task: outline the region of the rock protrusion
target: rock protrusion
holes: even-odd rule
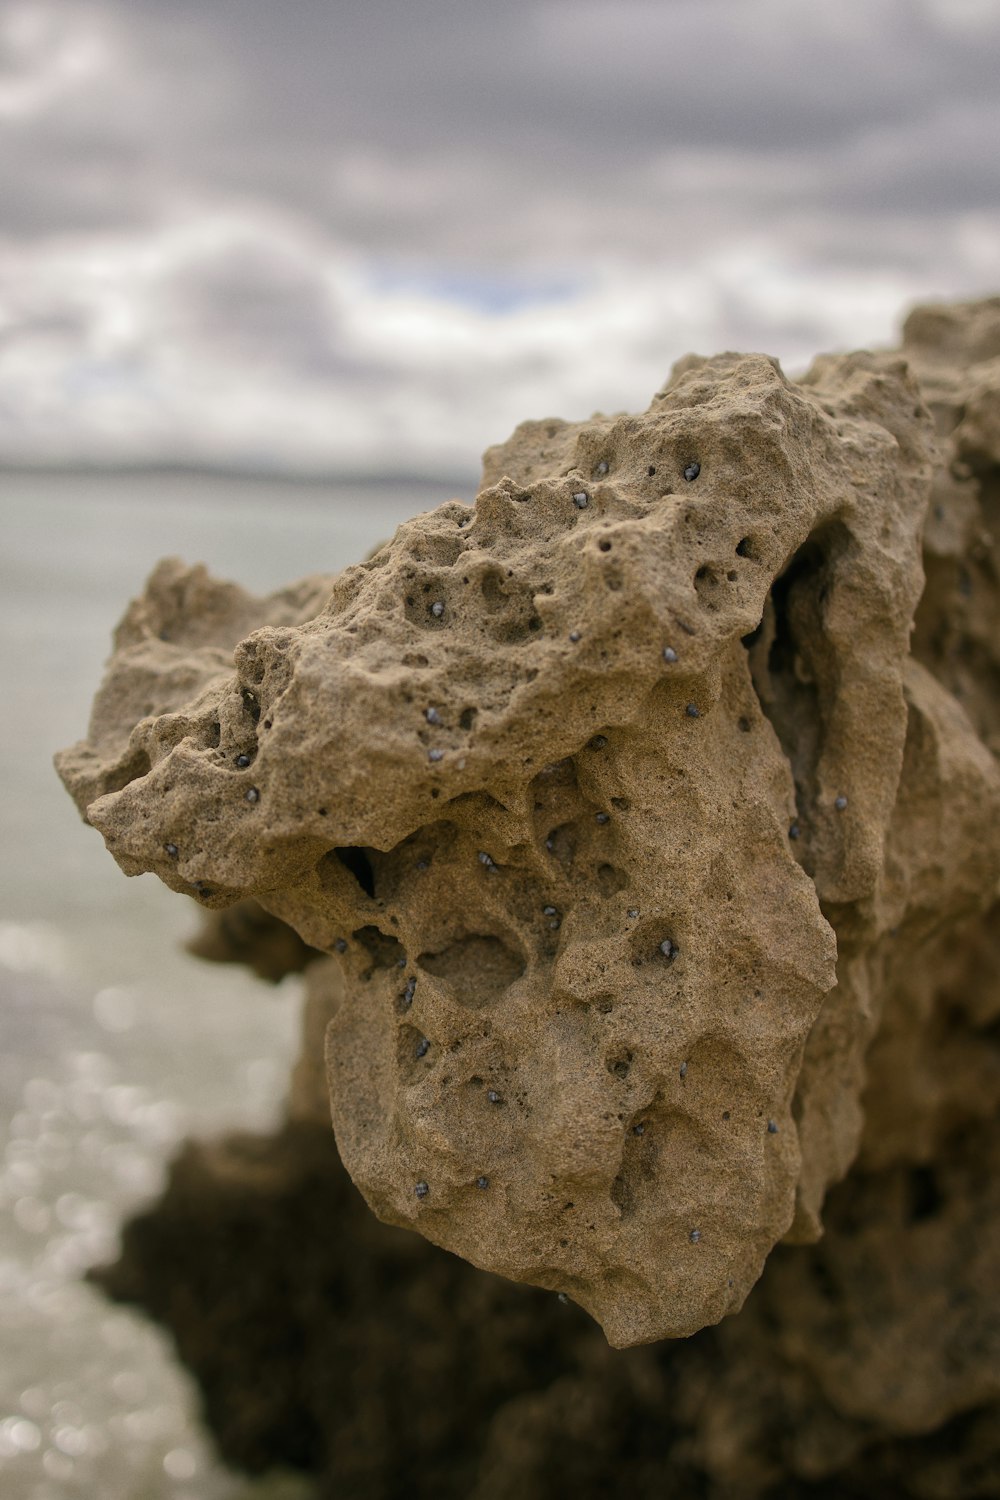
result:
[[[408,523],[364,563],[260,603],[179,565],[164,565],[126,618],[87,742],[60,757],[60,773],[126,873],[152,870],[211,909],[251,899],[341,966],[344,987],[328,1011],[326,1059],[336,1137],[347,1168],[375,1211],[495,1272],[563,1292],[593,1313],[615,1345],[689,1334],[739,1308],[777,1240],[817,1238],[826,1194],[862,1148],[869,1055],[914,953],[975,918],[997,887],[1000,787],[987,685],[996,670],[996,557],[983,520],[997,504],[993,355],[965,387],[916,322],[909,334],[931,411],[907,363],[897,355],[824,356],[798,385],[763,355],[686,359],[642,415],[526,424],[488,455],[474,508],[451,502]],[[938,604],[921,604],[923,532],[929,505],[939,528]],[[950,342],[991,349],[988,311],[943,322]],[[948,603],[969,577],[973,604],[956,614]],[[941,481],[941,442],[955,447],[947,482]]]

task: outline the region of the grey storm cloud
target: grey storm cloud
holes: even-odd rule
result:
[[[472,145],[497,147],[527,135],[544,143],[609,151],[640,149],[666,139],[678,144],[731,142],[736,134],[749,146],[772,146],[840,139],[866,126],[920,116],[944,99],[994,96],[1000,13],[963,27],[946,20],[948,10],[911,0],[845,0],[830,8],[788,0],[598,0],[498,6],[481,0],[417,4],[301,3],[279,7],[270,0],[217,0],[208,7],[167,0],[133,0],[127,11],[133,18],[154,17],[158,29],[184,21],[189,42],[204,43],[222,67],[237,72],[239,107],[263,129],[290,142],[323,135],[395,145],[448,146],[458,133]]]
[[[305,214],[378,234],[377,208],[345,203],[337,163],[356,151],[383,151],[404,170],[434,159],[475,161],[480,181],[496,178],[496,214],[517,214],[519,196],[562,190],[592,197],[596,214],[621,174],[666,151],[736,152],[745,161],[773,162],[776,189],[791,166],[810,164],[795,190],[808,201],[829,191],[861,208],[884,209],[887,185],[902,206],[997,196],[996,78],[1000,51],[1000,7],[959,0],[840,0],[837,6],[804,5],[801,0],[565,0],[536,4],[435,0],[421,4],[253,0],[130,0],[78,7],[91,27],[123,37],[138,78],[33,123],[7,130],[0,172],[6,231],[48,232],[63,218],[70,227],[88,227],[103,214],[124,223],[145,217],[153,193],[196,187],[265,193]],[[912,154],[907,168],[886,176],[879,153],[886,133]],[[423,237],[444,245],[461,224],[442,221],[432,200]]]

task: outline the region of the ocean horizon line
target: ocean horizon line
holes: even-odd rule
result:
[[[274,468],[198,462],[132,461],[117,463],[100,461],[46,462],[0,460],[0,479],[24,477],[55,478],[189,477],[193,479],[215,479],[257,483],[284,483],[305,487],[324,486],[373,489],[406,486],[454,491],[458,494],[475,494],[480,484],[479,476],[471,471],[443,473],[411,471],[338,471]]]

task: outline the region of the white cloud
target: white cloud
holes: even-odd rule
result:
[[[44,113],[56,105],[109,82],[114,61],[114,52],[107,33],[88,25],[88,12],[73,17],[60,8],[36,3],[13,4],[0,18],[0,120],[26,120]]]
[[[473,469],[479,452],[526,416],[641,406],[683,352],[761,346],[798,365],[819,348],[889,340],[907,301],[990,291],[1000,259],[1000,182],[992,43],[1000,32],[983,7],[961,0],[957,22],[943,0],[846,0],[833,10],[789,0],[578,0],[568,4],[429,6],[219,0],[207,8],[176,0],[22,0],[0,20],[0,461],[182,461],[366,470]]]
[[[918,266],[898,269],[888,255],[880,265],[822,266],[758,233],[718,239],[695,260],[682,242],[639,264],[627,256],[581,265],[571,291],[497,313],[439,285],[389,281],[347,247],[272,216],[237,216],[207,209],[156,231],[63,243],[42,252],[8,247],[0,263],[0,305],[9,337],[0,343],[0,443],[10,459],[185,460],[317,470],[473,470],[482,447],[503,437],[526,415],[579,415],[645,404],[675,358],[692,348],[764,347],[796,365],[820,348],[890,340],[902,305],[918,295],[967,291],[1000,246],[1000,223],[957,219]]]
[[[974,40],[987,33],[995,31],[998,13],[997,0],[922,0],[923,6],[936,25],[946,31],[953,31],[970,36]]]

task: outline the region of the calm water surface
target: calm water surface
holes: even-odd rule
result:
[[[397,484],[366,488],[176,475],[0,476],[0,704],[0,1277],[0,1493],[4,1500],[266,1500],[296,1500],[308,1491],[290,1475],[250,1483],[220,1466],[198,1422],[196,1393],[156,1329],[127,1310],[113,1308],[79,1279],[83,1268],[114,1256],[121,1216],[158,1194],[167,1162],[185,1135],[274,1126],[296,1044],[298,991],[291,979],[274,991],[236,969],[198,964],[179,947],[198,924],[192,905],[149,876],[126,880],[94,831],[84,827],[51,768],[52,752],[83,736],[114,623],[160,556],[175,554],[262,593],[311,571],[331,571],[359,558],[404,519],[451,496],[448,487]]]

